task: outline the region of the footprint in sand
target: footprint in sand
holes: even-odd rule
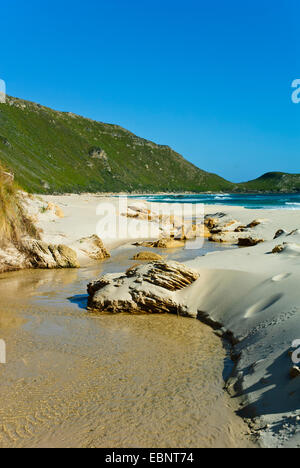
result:
[[[247,310],[244,317],[246,318],[250,318],[266,310],[279,301],[283,296],[283,294],[276,294],[276,295],[263,299],[247,309]]]
[[[291,273],[283,273],[273,277],[272,280],[274,282],[279,282],[285,279],[286,279],[291,276]]]

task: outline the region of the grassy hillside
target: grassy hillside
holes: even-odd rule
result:
[[[27,191],[37,193],[88,192],[181,192],[185,191],[196,192],[217,191],[238,192],[300,192],[300,174],[268,173],[255,180],[240,184],[233,184],[218,176],[201,170],[187,161],[180,155],[167,146],[162,146],[138,137],[121,127],[93,121],[71,113],[58,112],[34,103],[14,98],[8,97],[6,104],[0,104],[0,162],[14,172],[16,181]]]
[[[174,191],[229,191],[233,185],[217,175],[210,174],[197,168],[167,146],[162,146],[138,137],[121,127],[97,122],[69,113],[58,112],[37,104],[9,97],[6,104],[0,105],[0,160],[14,172],[16,180],[26,191],[40,193],[98,191],[108,192],[133,191],[141,192]]]
[[[300,192],[300,174],[289,174],[278,172],[271,172],[264,175],[257,179],[243,184],[239,184],[238,189],[239,191],[250,192],[248,191],[278,192]]]

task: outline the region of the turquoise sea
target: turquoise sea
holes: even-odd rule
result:
[[[229,194],[223,193],[221,194],[201,194],[185,195],[187,194],[179,195],[144,195],[137,196],[132,197],[146,200],[150,202],[171,203],[200,203],[212,205],[223,205],[240,206],[251,209],[300,209],[300,193],[294,194]]]

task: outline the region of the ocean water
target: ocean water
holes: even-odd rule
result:
[[[171,203],[201,203],[211,205],[222,205],[239,206],[251,209],[300,209],[300,194],[230,194],[222,193],[220,194],[197,194],[189,195],[185,194],[181,195],[148,195],[134,196],[134,198],[144,199],[150,202]]]

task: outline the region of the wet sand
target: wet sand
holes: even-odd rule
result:
[[[0,447],[217,447],[251,447],[248,427],[234,412],[238,405],[223,390],[224,383],[222,375],[230,363],[221,342],[208,327],[196,320],[166,315],[161,316],[91,315],[86,312],[86,283],[100,275],[102,267],[98,266],[79,270],[51,271],[28,271],[0,275],[0,337],[7,342],[7,365],[0,365]],[[128,252],[103,264],[105,271],[122,270],[128,261]]]

